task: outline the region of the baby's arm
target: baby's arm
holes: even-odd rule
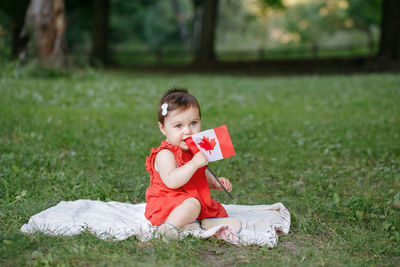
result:
[[[223,189],[221,186],[207,169],[206,172],[206,176],[208,184],[210,188],[210,189],[214,189],[223,190]],[[224,177],[220,177],[218,178],[224,187],[226,188],[228,192],[232,191],[232,185],[228,179]]]
[[[164,149],[157,154],[155,161],[155,169],[159,172],[161,179],[166,186],[172,189],[178,188],[186,184],[197,170],[197,169],[207,165],[208,161],[205,155],[201,152],[196,153],[192,159],[184,165],[180,167],[177,167],[177,163],[172,152],[166,149]]]

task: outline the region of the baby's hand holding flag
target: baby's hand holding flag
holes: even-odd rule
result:
[[[235,155],[235,153],[228,130],[226,125],[225,125],[212,129],[206,130],[188,137],[185,141],[189,148],[192,153],[195,154],[201,150],[207,158],[209,162],[214,161],[220,160],[225,158],[230,157]],[[208,170],[221,186],[230,198],[233,198],[215,175],[208,166],[207,168]]]

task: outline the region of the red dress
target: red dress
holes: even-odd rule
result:
[[[162,181],[158,172],[155,170],[154,165],[155,159],[158,152],[164,149],[170,150],[174,155],[179,167],[185,164],[193,158],[193,154],[190,152],[182,151],[179,147],[171,145],[166,141],[162,141],[161,145],[157,148],[152,148],[149,157],[147,157],[145,165],[150,175],[150,185],[146,192],[146,207],[145,216],[155,227],[165,222],[171,211],[181,204],[186,199],[195,197],[201,203],[201,210],[197,219],[199,220],[212,217],[229,217],[222,205],[215,200],[211,199],[211,195],[205,174],[206,167],[199,168],[187,183],[180,188],[172,189],[167,187]]]

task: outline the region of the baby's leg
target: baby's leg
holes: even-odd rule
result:
[[[183,228],[185,226],[191,222],[195,220],[196,220],[200,213],[201,209],[201,205],[199,201],[195,198],[189,198],[185,200],[170,213],[166,221],[166,223],[172,224],[173,225],[179,229]]]

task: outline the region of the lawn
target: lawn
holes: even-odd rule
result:
[[[0,77],[0,266],[27,265],[179,265],[323,265],[400,265],[400,75],[380,74],[337,76],[266,77],[249,77],[245,75],[181,75],[173,74],[84,70],[62,74],[4,65]],[[240,247],[219,240],[201,240],[192,238],[166,243],[159,241],[144,243],[132,238],[119,242],[103,241],[87,233],[72,237],[51,237],[39,233],[27,235],[18,230],[31,216],[64,200],[87,199],[136,203],[145,202],[144,194],[150,179],[143,165],[151,147],[158,146],[162,139],[156,123],[156,109],[161,94],[172,85],[186,86],[197,97],[202,107],[203,129],[213,128],[224,124],[228,125],[237,156],[209,164],[216,174],[231,178],[235,200],[231,200],[222,192],[213,192],[213,196],[221,202],[248,205],[282,203],[291,211],[292,223],[289,235],[281,237],[277,247],[270,249],[256,246]]]

